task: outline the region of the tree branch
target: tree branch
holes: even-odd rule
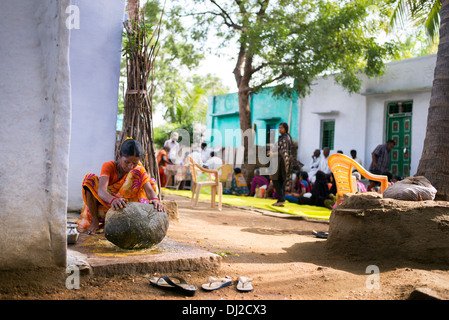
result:
[[[263,63],[257,67],[253,68],[251,71],[252,75],[253,74],[257,72],[267,66],[269,64]]]
[[[247,12],[244,6],[242,1],[240,0],[235,0],[235,2],[238,6],[240,10],[241,15],[242,14],[246,14]]]
[[[287,75],[287,74],[283,72],[284,73],[282,73],[278,76],[272,79],[270,79],[266,81],[265,81],[258,85],[258,87],[263,87],[274,82],[278,80],[280,80],[286,77]]]
[[[216,15],[218,15],[222,16],[223,19],[225,24],[226,25],[231,28],[233,28],[237,30],[243,30],[243,27],[238,25],[239,24],[234,23],[231,17],[226,10],[225,10],[214,0],[210,0],[210,2],[216,6],[221,12],[220,14],[216,13]]]
[[[259,2],[260,6],[259,12],[257,14],[259,22],[265,14],[270,0],[264,0]]]

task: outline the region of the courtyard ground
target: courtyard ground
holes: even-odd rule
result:
[[[149,279],[160,274],[117,275],[108,277],[96,276],[82,278],[80,289],[67,289],[64,282],[55,279],[27,281],[11,286],[5,277],[0,279],[0,298],[17,300],[34,299],[59,300],[181,300],[185,301],[202,300],[406,300],[417,289],[424,292],[428,290],[434,296],[444,299],[449,298],[449,274],[447,266],[418,264],[410,261],[393,260],[385,261],[343,257],[326,250],[326,240],[315,237],[311,231],[327,231],[329,226],[328,221],[318,220],[310,220],[297,216],[273,213],[266,211],[232,207],[225,205],[221,212],[210,208],[208,203],[200,202],[199,208],[191,209],[190,199],[173,195],[169,195],[164,198],[174,200],[178,203],[179,220],[170,222],[167,237],[209,252],[220,254],[223,258],[219,270],[215,272],[201,271],[186,271],[175,274],[198,287],[195,297],[186,297],[177,293],[162,290],[150,285]],[[230,276],[234,281],[232,285],[216,291],[206,292],[200,289],[202,283],[207,283],[210,276],[217,277]],[[251,277],[254,291],[243,293],[235,290],[238,276]],[[371,274],[372,270],[379,270],[379,276]]]

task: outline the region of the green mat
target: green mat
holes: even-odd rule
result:
[[[265,199],[250,197],[230,195],[222,195],[222,203],[242,207],[251,207],[261,209],[288,214],[303,216],[308,218],[328,220],[332,211],[327,208],[305,205],[300,205],[288,202],[285,203],[284,207],[276,207],[271,205],[277,200],[269,199]],[[176,195],[191,198],[191,190],[175,190],[163,188],[161,193],[169,195]],[[210,194],[201,193],[199,200],[210,201],[211,197]]]

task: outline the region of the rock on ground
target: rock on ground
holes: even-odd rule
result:
[[[149,248],[163,240],[167,232],[169,224],[169,219],[167,213],[155,210],[153,205],[149,204],[130,202],[125,208],[117,210],[112,208],[107,212],[104,231],[106,239],[123,249],[142,249]]]

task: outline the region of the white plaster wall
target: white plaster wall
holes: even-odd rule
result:
[[[70,58],[72,97],[72,131],[70,153],[68,211],[75,211],[80,210],[82,205],[82,198],[81,187],[84,176],[88,173],[100,174],[101,164],[114,159],[119,84],[121,53],[123,23],[125,8],[125,0],[72,0],[72,5],[76,5],[79,9],[80,17],[80,28],[71,30]]]
[[[384,121],[367,121],[366,125],[367,135],[366,148],[364,156],[366,160],[366,169],[371,163],[371,153],[377,145],[386,141],[386,106],[388,102],[397,101],[406,101],[411,100],[413,101],[411,154],[410,175],[415,175],[418,167],[422,152],[427,123],[427,116],[431,92],[430,89],[420,92],[397,92],[372,96],[367,97],[367,109],[368,115],[367,119],[384,119]]]
[[[305,165],[304,169],[308,170],[312,154],[315,149],[320,149],[320,129],[322,120],[335,120],[335,132],[334,149],[331,154],[341,149],[347,155],[351,149],[356,149],[359,154],[363,154],[365,143],[365,134],[364,127],[366,116],[366,105],[365,98],[360,95],[351,95],[335,83],[332,77],[326,78],[319,78],[314,83],[311,94],[300,102],[300,123],[299,146],[298,156],[300,160]],[[318,114],[337,110],[339,114]]]
[[[64,9],[70,4],[70,0],[1,0],[0,5],[0,113],[0,148],[2,152],[0,159],[0,269],[19,269],[23,268],[65,266],[66,260],[66,219],[68,156],[70,137],[70,74],[68,60],[69,32],[65,25]]]
[[[436,55],[429,55],[420,57],[392,62],[387,64],[387,67],[383,76],[378,79],[374,78],[364,80],[361,92],[364,94],[370,94],[406,90],[427,88],[432,86],[436,61]]]
[[[415,96],[413,101],[414,105],[412,120],[412,142],[411,165],[411,174],[412,176],[416,174],[418,167],[422,154],[426,131],[427,125],[427,120],[429,104],[430,103],[431,91],[423,92]]]
[[[362,92],[367,98],[367,119],[366,128],[367,136],[365,156],[367,167],[371,164],[371,153],[377,145],[385,142],[386,128],[386,106],[388,102],[407,100],[413,100],[411,161],[410,174],[411,176],[415,175],[418,167],[422,152],[427,123],[427,117],[436,61],[436,54],[393,62],[388,64],[385,74],[379,79],[368,79],[364,81]]]
[[[363,82],[361,92],[357,94],[350,95],[340,86],[336,85],[331,76],[327,79],[321,78],[317,79],[313,85],[311,94],[300,102],[300,125],[299,129],[300,145],[298,152],[299,159],[304,163],[307,171],[313,151],[320,146],[320,119],[335,119],[335,141],[333,153],[340,149],[348,156],[351,149],[356,149],[364,167],[368,168],[371,163],[371,153],[377,145],[385,142],[386,124],[386,104],[391,101],[408,100],[413,100],[412,133],[411,176],[415,174],[421,157],[427,124],[427,117],[434,71],[436,60],[436,55],[421,57],[394,62],[387,64],[385,74],[378,79],[362,77]],[[314,113],[327,111],[338,110],[339,115],[319,115]]]
[[[366,147],[364,153],[360,153],[359,155],[363,162],[363,166],[368,170],[371,163],[371,154],[377,145],[381,144],[385,142],[385,132],[386,128],[385,119],[385,114],[386,108],[385,99],[388,99],[388,95],[384,96],[376,97],[367,97],[367,114],[365,127],[366,133]]]

